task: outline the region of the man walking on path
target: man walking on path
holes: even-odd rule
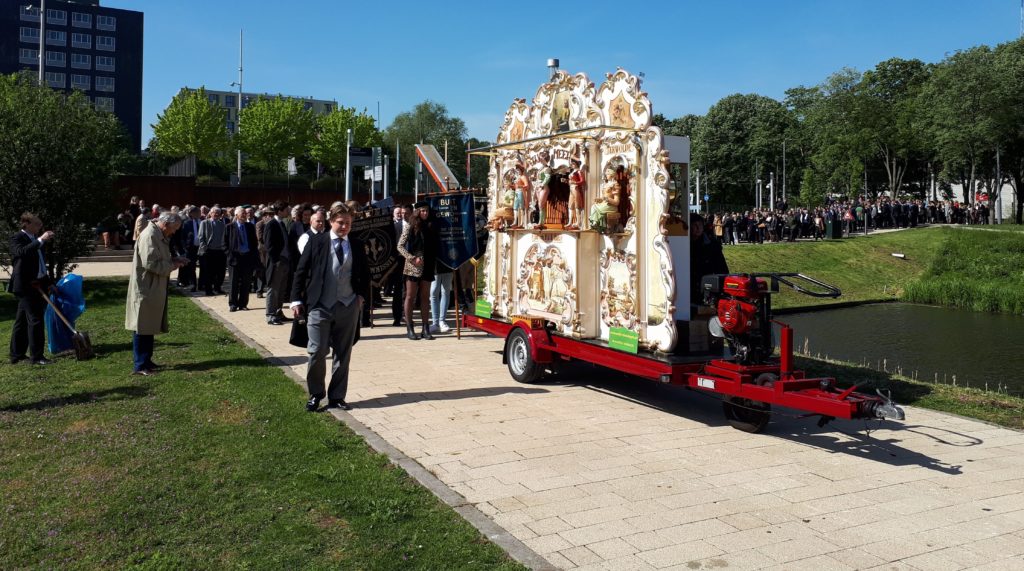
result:
[[[347,390],[351,351],[358,338],[362,305],[369,301],[370,283],[369,269],[363,245],[348,236],[352,222],[352,212],[346,205],[341,204],[332,208],[329,215],[330,230],[310,238],[298,262],[292,288],[294,300],[291,305],[295,318],[307,313],[308,345],[307,387],[310,395],[306,408],[311,412],[318,410],[321,401],[325,396],[324,383],[328,350],[334,355],[330,382],[327,388],[328,408],[352,409],[345,401]]]
[[[43,251],[45,244],[55,238],[52,231],[41,232],[44,224],[36,214],[26,212],[20,216],[21,229],[10,237],[10,250],[12,261],[12,271],[9,290],[17,297],[17,309],[10,344],[10,363],[15,364],[25,359],[28,351],[33,365],[47,365],[53,362],[44,357],[44,344],[45,336],[43,319],[46,303],[41,294],[49,289],[52,282],[47,272]]]

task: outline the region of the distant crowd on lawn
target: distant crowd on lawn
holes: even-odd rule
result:
[[[867,230],[911,228],[924,224],[988,224],[990,212],[984,203],[968,205],[953,201],[933,201],[891,199],[883,197],[879,199],[831,200],[826,204],[815,208],[790,208],[785,201],[779,201],[774,209],[756,209],[743,212],[717,212],[706,224],[715,236],[725,245],[789,241],[801,239],[824,239],[830,226],[837,226],[842,235],[848,235]]]

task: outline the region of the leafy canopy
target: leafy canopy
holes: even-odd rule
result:
[[[182,157],[194,154],[199,160],[208,160],[218,153],[229,149],[229,140],[225,126],[225,115],[223,109],[209,101],[204,86],[194,91],[182,90],[174,99],[162,115],[158,115],[156,124],[152,125],[154,136],[152,147],[160,154],[172,157]]]

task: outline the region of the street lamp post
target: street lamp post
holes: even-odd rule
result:
[[[235,135],[239,135],[241,128],[240,114],[242,107],[242,100],[243,64],[243,30],[240,30],[239,49],[239,76],[238,81],[231,84],[233,86],[237,85],[238,89],[238,96],[236,108],[236,126]],[[242,152],[240,148],[237,151],[237,171],[236,175],[238,185],[241,185],[242,169]]]
[[[38,58],[39,62],[38,75],[38,81],[39,85],[43,85],[45,76],[45,19],[46,15],[45,0],[40,0],[39,15],[40,20],[39,33],[39,43]],[[34,6],[29,4],[22,7],[26,10],[31,10]]]

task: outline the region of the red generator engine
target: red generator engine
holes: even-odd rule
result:
[[[767,364],[774,353],[774,343],[772,325],[771,295],[779,291],[780,284],[808,296],[835,298],[841,295],[840,289],[800,273],[765,273],[761,274],[719,274],[704,276],[701,283],[705,304],[716,308],[717,314],[709,322],[709,330],[713,336],[726,339],[730,344],[737,363],[745,365]]]

